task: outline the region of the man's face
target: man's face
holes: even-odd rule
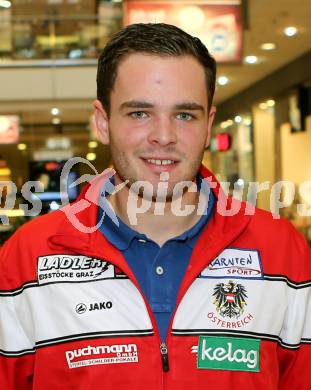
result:
[[[97,125],[102,142],[110,145],[114,168],[117,174],[116,183],[122,181],[129,180],[129,185],[137,181],[147,181],[153,185],[153,196],[155,196],[161,172],[168,172],[169,176],[168,198],[170,197],[175,184],[181,181],[194,180],[200,165],[204,151],[209,141],[210,128],[215,114],[214,107],[208,112],[208,104],[204,69],[196,59],[190,56],[168,57],[136,53],[128,56],[119,65],[115,84],[111,93],[110,118],[97,100],[95,104]]]

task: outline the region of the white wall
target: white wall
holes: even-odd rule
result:
[[[262,110],[255,106],[253,110],[254,126],[254,144],[255,166],[256,181],[261,182],[270,181],[270,189],[275,181],[275,123],[273,111],[267,110]],[[258,193],[257,206],[270,211],[270,190],[266,190]]]
[[[289,123],[286,123],[281,126],[281,151],[282,165],[281,169],[282,173],[282,180],[288,180],[293,182],[298,185],[305,181],[311,180],[311,116],[308,116],[306,124],[306,132],[291,133]]]
[[[66,67],[22,68],[0,68],[0,101],[21,100],[35,100],[66,99],[93,99],[96,95],[96,66],[81,66],[79,67]]]

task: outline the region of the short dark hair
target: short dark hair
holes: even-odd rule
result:
[[[216,62],[200,39],[192,36],[175,26],[162,23],[139,23],[127,26],[115,34],[105,47],[98,60],[97,79],[97,97],[107,112],[110,113],[110,96],[116,79],[118,66],[124,57],[130,54],[139,52],[163,56],[175,56],[190,55],[196,58],[200,64],[204,67],[209,109],[211,107],[215,89],[216,75]]]

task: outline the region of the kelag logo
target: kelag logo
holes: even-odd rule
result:
[[[260,372],[260,340],[256,339],[227,337],[207,336],[200,336],[199,340],[198,357],[198,368],[203,369],[234,370],[232,371],[243,371]]]

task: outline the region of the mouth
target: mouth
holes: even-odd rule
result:
[[[151,164],[154,164],[160,166],[171,165],[177,162],[175,160],[165,159],[147,159],[146,161]]]
[[[142,158],[142,161],[152,170],[156,172],[159,172],[166,171],[174,169],[179,162],[179,161],[173,159],[165,158]]]

